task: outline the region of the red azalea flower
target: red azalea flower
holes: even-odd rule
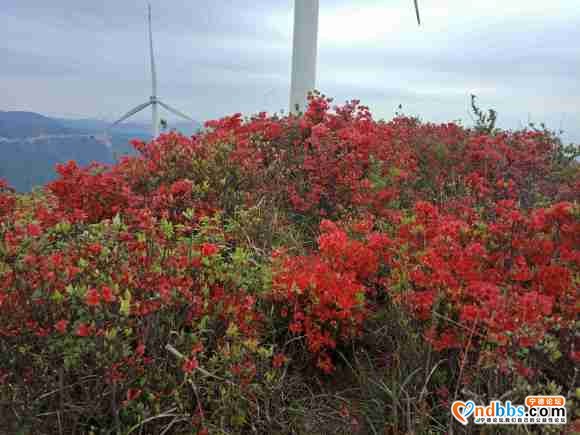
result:
[[[64,319],[59,321],[55,323],[55,329],[62,334],[63,334],[66,332],[69,321]]]
[[[136,349],[136,354],[139,356],[143,356],[145,351],[145,345],[143,343],[139,343],[139,344]]]
[[[135,400],[140,397],[141,393],[142,395],[142,390],[133,388],[131,388],[127,390],[126,396],[126,400],[124,400],[122,404],[123,406],[127,406],[130,402]]]
[[[344,418],[348,418],[350,416],[350,412],[348,408],[344,403],[339,411],[340,416]]]
[[[287,357],[282,353],[277,353],[273,358],[272,363],[273,367],[278,368],[279,368],[283,365],[288,361],[288,357]]]
[[[194,371],[193,370],[197,369],[199,365],[197,359],[193,357],[187,359],[182,366],[182,370],[186,373],[190,373]]]
[[[480,315],[480,311],[477,306],[476,306],[472,304],[468,304],[464,306],[463,306],[462,310],[460,314],[460,320],[463,322],[473,322],[479,319]]]
[[[76,334],[76,335],[82,337],[86,337],[90,335],[90,328],[87,324],[83,323],[82,323],[77,327]]]
[[[95,288],[90,288],[85,297],[85,301],[87,305],[92,306],[98,306],[100,302],[100,296],[98,292]]]
[[[318,358],[317,365],[317,367],[321,369],[324,373],[329,374],[333,372],[334,370],[334,366],[330,358],[327,354],[320,354]]]
[[[102,297],[105,302],[110,303],[115,302],[116,298],[111,289],[110,287],[104,286],[101,291],[101,293]]]
[[[197,342],[192,348],[191,354],[195,354],[203,351],[204,347],[202,342]]]
[[[201,252],[202,256],[207,257],[211,256],[215,254],[219,251],[219,249],[216,245],[209,243],[203,243],[201,247]]]
[[[94,255],[98,255],[101,253],[102,249],[101,245],[98,243],[94,243],[88,246],[88,248],[89,252]]]
[[[140,389],[136,389],[130,388],[127,392],[127,396],[126,396],[128,401],[131,401],[136,399],[140,396],[142,392]]]
[[[41,227],[39,225],[35,224],[28,224],[27,228],[27,232],[30,237],[37,237],[41,235],[42,233]]]

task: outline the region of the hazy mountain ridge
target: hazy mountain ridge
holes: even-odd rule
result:
[[[102,133],[109,129],[111,123],[107,121],[88,118],[82,119],[74,119],[56,118],[55,120],[67,128],[88,133]],[[125,133],[132,132],[144,135],[150,135],[151,129],[150,124],[146,123],[126,121],[113,127],[110,131],[116,133]],[[172,122],[168,124],[168,130],[175,129],[187,135],[195,133],[202,125],[195,121],[193,122]]]
[[[2,158],[0,162],[0,178],[6,179],[10,185],[19,191],[29,191],[36,186],[42,185],[56,177],[55,164],[75,160],[81,165],[86,165],[92,162],[111,163],[121,155],[135,152],[129,142],[133,139],[149,140],[151,134],[149,125],[135,122],[122,123],[109,130],[110,123],[105,120],[52,118],[34,112],[18,111],[0,111],[0,147],[2,147]],[[201,125],[197,123],[189,123],[179,122],[168,126],[169,130],[175,129],[187,135],[193,134]]]
[[[0,167],[0,177],[5,178],[11,186],[20,191],[29,191],[36,186],[43,185],[56,177],[55,166],[59,163],[74,160],[83,166],[93,162],[112,163],[113,159],[110,149],[97,139],[84,136],[76,137],[49,137],[32,140],[22,139],[18,142],[0,143],[3,148],[3,157]]]
[[[72,132],[56,120],[34,112],[18,111],[0,111],[0,137],[11,138],[31,137],[33,136],[65,134]]]

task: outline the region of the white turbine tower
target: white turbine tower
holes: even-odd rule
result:
[[[160,121],[159,116],[158,105],[164,108],[168,111],[180,117],[193,122],[193,119],[183,113],[161,101],[157,96],[157,80],[156,69],[153,46],[153,41],[151,19],[151,7],[149,3],[148,8],[148,23],[149,37],[150,59],[152,86],[152,93],[148,101],[134,108],[112,124],[109,128],[111,128],[148,107],[151,106],[152,110],[152,134],[154,139],[159,136]]]
[[[316,86],[316,73],[319,7],[319,0],[294,0],[294,19],[293,42],[290,105],[290,112],[296,114],[304,108],[308,92],[313,91]],[[415,11],[418,24],[420,25],[420,18],[418,4],[418,0],[414,0]]]
[[[295,0],[294,5],[294,20],[291,85],[290,98],[290,112],[296,114],[304,108],[308,92],[315,90],[316,76],[317,50],[318,28],[319,0]]]

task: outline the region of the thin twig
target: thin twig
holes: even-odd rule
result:
[[[175,407],[160,414],[155,416],[150,417],[146,419],[134,426],[128,431],[126,435],[128,435],[137,429],[143,426],[147,423],[161,418],[172,417],[182,417],[182,415],[177,414],[173,414],[173,412],[178,409]]]
[[[209,372],[201,367],[198,366],[195,370],[199,371],[202,374],[207,377],[210,377],[227,383],[231,385],[236,385],[235,383],[231,381],[224,378],[222,378],[214,374]],[[170,344],[166,344],[165,349],[171,353],[175,356],[180,359],[186,359],[186,357]]]

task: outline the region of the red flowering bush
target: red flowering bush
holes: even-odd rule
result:
[[[73,160],[65,164],[57,165],[57,171],[61,178],[48,184],[48,189],[58,200],[58,210],[87,222],[94,223],[112,217],[128,205],[131,194],[129,187],[117,176],[103,167],[93,165],[86,168],[79,168]]]
[[[16,197],[7,184],[4,180],[0,179],[0,218],[4,219],[13,212],[16,202]]]
[[[273,287],[273,298],[277,303],[281,317],[289,319],[288,330],[294,334],[305,334],[308,348],[317,358],[317,365],[328,374],[333,371],[334,366],[328,352],[340,344],[348,343],[362,333],[362,326],[369,313],[367,298],[375,290],[370,285],[377,280],[380,261],[388,257],[387,250],[390,246],[390,239],[379,234],[372,233],[362,240],[349,237],[345,231],[330,221],[324,220],[321,224],[321,234],[317,240],[319,249],[317,253],[298,257],[281,256],[277,258],[279,264],[274,276]],[[356,226],[359,230],[368,228],[369,222],[364,222]]]
[[[2,232],[3,240],[0,306],[1,365],[3,372],[3,388],[23,380],[33,392],[45,385],[58,384],[60,376],[66,376],[69,383],[81,382],[84,376],[96,376],[103,380],[91,391],[98,398],[104,387],[116,391],[111,400],[118,401],[119,424],[136,424],[135,415],[164,403],[166,395],[180,390],[181,369],[189,376],[201,363],[206,369],[232,379],[232,394],[238,394],[258,373],[239,375],[238,364],[251,364],[271,358],[258,340],[262,315],[254,309],[257,288],[248,289],[229,265],[231,252],[221,252],[225,242],[224,233],[213,220],[176,226],[166,220],[159,220],[142,210],[126,211],[122,217],[92,225],[63,223],[45,229],[33,223]],[[181,350],[173,365],[165,356],[167,343]],[[214,405],[194,399],[186,408],[211,410]],[[217,362],[208,359],[212,353],[221,354],[227,349],[232,355]],[[242,251],[236,251],[235,264],[240,268],[247,260]],[[141,411],[133,410],[134,417],[122,414],[138,401]],[[155,367],[160,363],[167,365],[161,378]],[[198,355],[201,340],[206,342],[204,355]],[[253,339],[252,346],[240,349],[240,343]],[[48,361],[58,370],[46,373]],[[34,400],[23,390],[21,399]],[[217,330],[213,335],[207,336],[208,328]],[[37,356],[33,361],[29,357],[31,352]],[[36,406],[48,406],[41,400]]]
[[[518,392],[525,377],[529,387],[554,389],[575,403],[567,389],[573,382],[579,358],[580,206],[580,171],[574,147],[565,147],[548,131],[529,130],[513,132],[464,128],[455,124],[435,125],[404,117],[375,122],[368,109],[355,101],[331,109],[331,100],[315,93],[304,115],[268,116],[265,112],[246,119],[239,114],[206,123],[206,130],[188,138],[172,132],[148,143],[134,142],[138,154],[109,167],[94,165],[82,169],[72,161],[57,168],[60,177],[35,194],[17,195],[0,182],[0,431],[63,432],[129,431],[191,433],[272,433],[312,431],[311,421],[296,422],[296,405],[303,402],[303,413],[316,409],[317,398],[307,403],[303,392],[334,377],[312,378],[350,369],[353,374],[343,377],[358,402],[368,393],[367,411],[345,406],[341,396],[334,415],[320,419],[353,431],[381,432],[374,422],[381,421],[386,431],[429,431],[409,423],[449,417],[438,402],[451,400],[465,384],[482,396],[504,393],[488,379],[499,372],[510,389]],[[397,421],[398,412],[387,415],[385,409],[411,412],[396,395],[414,389],[418,401],[413,416]],[[374,366],[391,377],[364,380]],[[312,363],[321,370],[302,370],[299,361]],[[424,372],[424,378],[412,387],[412,377]]]
[[[579,272],[580,238],[580,207],[567,203],[559,203],[547,209],[538,209],[530,213],[523,212],[511,201],[499,201],[492,219],[472,210],[471,219],[467,220],[448,215],[429,203],[417,203],[414,216],[401,226],[394,240],[396,245],[405,246],[405,250],[393,252],[391,282],[390,287],[398,290],[392,294],[419,319],[426,322],[426,337],[438,351],[455,348],[479,352],[478,364],[499,364],[506,369],[523,367],[517,355],[525,349],[533,349],[551,335],[560,336],[559,358],[568,359],[572,365],[578,360],[575,350],[579,344],[574,332],[579,311],[578,286],[576,282]]]

